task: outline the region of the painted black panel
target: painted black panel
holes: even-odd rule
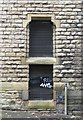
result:
[[[31,65],[29,66],[30,70],[30,74],[29,87],[30,88],[29,93],[29,99],[32,100],[51,100],[53,96],[53,81],[52,76],[53,66],[51,65]]]
[[[29,43],[29,56],[32,57],[45,57],[45,56],[49,57],[53,55],[53,39],[52,41],[53,32],[52,23],[49,21],[43,21],[39,20],[41,21],[35,20],[31,22],[29,27],[30,31],[30,35],[28,36],[30,36]]]

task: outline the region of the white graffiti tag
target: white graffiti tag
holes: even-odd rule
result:
[[[48,87],[46,88],[52,88],[52,85],[49,83],[41,83],[40,86],[42,87],[46,87],[44,88]]]

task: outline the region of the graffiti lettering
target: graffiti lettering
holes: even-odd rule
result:
[[[41,83],[40,86],[42,87],[46,87],[44,88],[48,87],[46,88],[52,88],[52,85],[49,83]]]
[[[51,82],[53,80],[51,80],[47,77],[48,78],[45,77],[41,79],[45,82]]]

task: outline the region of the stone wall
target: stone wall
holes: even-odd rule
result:
[[[54,30],[55,36],[54,34],[55,38],[54,40],[55,44],[55,55],[56,57],[56,54],[59,59],[59,60],[58,64],[54,64],[54,68],[53,75],[55,82],[69,83],[68,94],[68,113],[71,114],[75,114],[80,113],[81,109],[81,65],[81,59],[82,61],[81,54],[82,56],[81,50],[82,26],[83,21],[82,20],[82,0],[58,0],[60,1],[54,0],[0,0],[0,12],[1,10],[0,19],[0,38],[1,36],[0,43],[0,76],[1,76],[0,80],[2,87],[1,91],[2,95],[2,108],[5,109],[27,110],[28,108],[26,104],[28,104],[28,101],[24,102],[22,98],[24,94],[26,94],[28,90],[28,86],[27,82],[29,79],[29,66],[27,62],[28,58],[29,40],[29,29],[23,25],[23,21],[26,20],[28,14],[41,14],[54,15],[54,19],[59,21],[61,26]],[[57,103],[58,107],[60,106]],[[59,107],[62,109],[64,108]]]

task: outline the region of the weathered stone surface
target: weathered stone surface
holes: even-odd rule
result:
[[[71,115],[67,115],[56,113],[56,111],[52,112],[54,111],[46,111],[48,110],[44,111],[46,110],[42,111],[41,110],[39,111],[34,110],[26,111],[12,111],[4,110],[2,111],[3,115],[2,113],[3,119],[7,119],[5,120],[10,119],[20,119],[18,118],[23,119],[23,118],[26,119],[40,120],[44,119],[51,120],[61,120],[59,119],[64,120],[81,120],[81,117],[79,115],[75,115],[77,116],[70,114]]]
[[[4,82],[0,83],[0,90],[4,90],[2,91],[9,90],[19,90],[17,91],[22,90],[28,90],[28,83],[26,82]]]
[[[82,88],[81,85],[81,81],[82,73],[81,75],[82,63],[82,59],[81,59],[83,51],[81,51],[82,43],[82,32],[81,32],[83,25],[82,27],[83,22],[82,17],[83,16],[82,9],[82,0],[78,0],[72,1],[74,0],[58,0],[60,1],[54,0],[27,0],[19,0],[17,3],[17,0],[0,0],[0,12],[1,10],[0,19],[1,23],[0,24],[0,56],[0,82],[2,81],[1,87],[0,90],[4,90],[0,93],[2,93],[3,104],[5,105],[1,106],[5,109],[17,109],[21,110],[23,106],[22,94],[22,92],[27,90],[28,90],[29,72],[29,64],[53,64],[53,71],[54,89],[53,89],[56,93],[56,86],[61,88],[62,89],[64,85],[67,81],[70,85],[68,89],[68,110],[70,114],[77,114],[73,111],[80,111],[80,107],[79,107],[81,99],[81,92]],[[33,60],[32,61],[29,57],[29,26],[28,24],[30,21],[29,17],[26,17],[31,14],[35,14],[33,15],[39,17],[39,16],[47,18],[50,17],[52,22],[53,22],[53,57],[52,59],[48,58],[44,58]],[[57,108],[55,104],[49,101],[48,105]],[[10,103],[14,103],[15,100],[15,104],[15,107],[14,105],[10,105]],[[14,101],[11,102],[11,99],[14,99]],[[32,103],[29,102],[29,107]],[[22,102],[17,102],[16,101],[18,101],[21,100]],[[55,94],[55,100],[57,96]],[[76,106],[77,102],[79,104]],[[56,81],[58,82],[60,83],[56,83]],[[27,104],[28,106],[28,102],[27,100]],[[25,93],[28,95],[26,92],[23,93]],[[47,102],[46,105],[47,107]],[[60,109],[60,104],[59,107]]]
[[[64,89],[65,84],[61,82],[54,82],[53,86],[55,90],[58,89]]]
[[[57,58],[43,57],[45,58],[39,57],[34,57],[32,58],[28,58],[27,63],[30,64],[58,64],[59,63],[59,59]]]
[[[34,101],[29,101],[28,106],[27,104],[28,108],[39,109],[53,109],[57,106],[54,105],[56,104],[55,101],[49,100],[45,101],[43,100],[39,101],[41,100],[37,101],[38,100]]]

